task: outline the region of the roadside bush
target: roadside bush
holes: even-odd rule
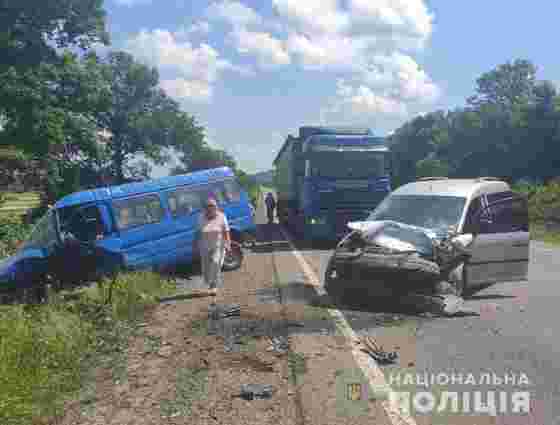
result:
[[[260,186],[256,185],[252,185],[248,190],[250,201],[253,205],[253,206],[257,207],[258,199],[261,193],[261,189]]]
[[[168,295],[174,291],[175,287],[166,280],[159,274],[153,272],[144,271],[140,272],[121,273],[114,278],[104,278],[96,287],[87,289],[85,293],[91,302],[109,305],[113,315],[120,320],[134,320],[141,316],[146,307],[157,302],[158,297]]]
[[[560,184],[556,183],[541,186],[533,185],[518,185],[514,187],[515,191],[527,194],[529,201],[529,211],[531,223],[542,223],[546,221],[560,221]]]
[[[157,302],[157,297],[172,293],[175,287],[156,273],[148,272],[120,273],[115,279],[106,279],[97,286],[68,293],[53,294],[48,304],[36,306],[0,306],[0,423],[12,425],[29,424],[40,418],[55,417],[61,413],[62,403],[69,397],[75,398],[76,392],[84,382],[87,369],[95,364],[94,359],[109,358],[104,364],[110,367],[116,367],[115,358],[120,358],[127,349],[128,340],[134,327],[132,322],[142,317],[144,312]],[[126,361],[119,366],[126,368]]]
[[[27,237],[31,230],[32,226],[25,224],[14,218],[0,218],[0,259],[14,254],[17,248],[18,243],[22,241]]]

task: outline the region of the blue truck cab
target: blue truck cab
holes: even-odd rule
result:
[[[198,258],[194,243],[198,229],[198,222],[205,200],[211,196],[217,199],[229,222],[233,241],[242,242],[247,235],[255,235],[256,229],[248,195],[239,185],[232,170],[226,167],[213,169],[133,183],[78,192],[62,198],[37,222],[29,237],[14,256],[4,259],[0,264],[0,290],[42,287],[46,275],[54,276],[57,280],[76,282],[89,279],[120,269],[142,269],[159,270],[181,263],[190,263]],[[239,267],[242,257],[240,245],[235,243],[240,258],[225,265],[225,269]]]
[[[347,128],[301,127],[299,137],[289,136],[274,162],[278,204],[279,220],[294,230],[297,235],[312,239],[337,239],[347,231],[346,222],[364,219],[391,191],[391,166],[390,153],[385,138],[375,137],[369,129]]]

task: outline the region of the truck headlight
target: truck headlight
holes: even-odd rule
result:
[[[317,216],[319,217],[314,217],[310,219],[310,224],[326,224],[327,220],[326,217],[322,216]]]

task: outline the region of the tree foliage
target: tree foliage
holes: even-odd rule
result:
[[[526,176],[546,180],[558,174],[560,167],[560,100],[555,86],[550,81],[536,81],[536,67],[527,60],[517,60],[500,66],[482,75],[477,81],[476,94],[467,100],[467,106],[451,111],[436,111],[413,119],[397,129],[390,138],[391,147],[395,158],[397,184],[405,183],[418,177],[447,175],[453,177],[495,176],[515,180]]]
[[[0,64],[0,72],[12,67],[19,71],[35,67],[43,63],[57,63],[61,60],[56,50],[75,46],[83,50],[87,49],[94,43],[108,44],[109,38],[105,28],[105,22],[106,14],[103,8],[103,0],[0,0],[0,56],[2,60]]]
[[[94,112],[94,118],[98,128],[108,131],[111,136],[105,147],[111,165],[112,173],[118,182],[124,181],[125,173],[130,161],[141,154],[158,164],[164,163],[167,159],[165,152],[166,148],[180,149],[190,144],[197,145],[202,137],[202,128],[196,125],[194,119],[180,109],[179,104],[168,96],[159,86],[159,76],[156,70],[138,62],[130,54],[123,52],[111,52],[105,60],[96,63],[110,88],[111,95],[109,105]]]

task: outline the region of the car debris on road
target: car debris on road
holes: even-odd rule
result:
[[[364,336],[359,342],[365,347],[361,349],[371,356],[377,362],[381,364],[392,364],[396,362],[398,358],[398,353],[394,351],[392,352],[385,352],[382,347],[378,345],[372,337],[368,336]]]
[[[241,391],[239,396],[247,400],[253,400],[257,398],[269,398],[273,396],[274,389],[271,385],[259,384],[242,384],[241,387]]]

